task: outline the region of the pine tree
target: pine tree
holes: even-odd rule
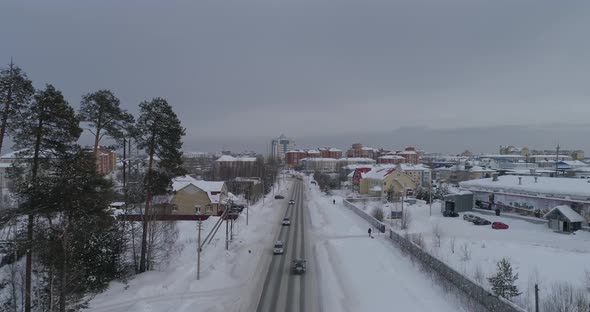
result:
[[[44,197],[47,203],[39,213],[48,221],[41,224],[47,224],[47,230],[41,232],[43,242],[47,242],[41,249],[39,258],[46,269],[50,278],[53,282],[46,286],[45,304],[50,305],[54,297],[59,297],[59,311],[65,312],[67,308],[78,302],[86,292],[100,290],[105,287],[110,280],[118,275],[120,267],[119,263],[123,249],[123,236],[112,217],[105,211],[112,197],[112,184],[97,173],[94,155],[86,152],[75,144],[68,153],[53,163],[52,173],[39,178],[49,187]],[[59,294],[55,296],[51,284],[55,286]]]
[[[148,160],[144,183],[145,199],[144,216],[150,216],[150,207],[153,196],[168,193],[172,178],[185,173],[182,167],[182,137],[186,133],[177,116],[165,99],[156,98],[149,101],[145,101],[140,104],[141,113],[136,126],[136,140],[139,148],[145,150],[148,156]],[[149,218],[144,217],[139,268],[139,272],[146,272],[148,259],[146,259],[148,239]]]
[[[84,95],[80,106],[79,115],[80,120],[84,122],[88,122],[90,126],[93,130],[88,130],[94,135],[94,150],[95,156],[98,160],[98,148],[100,143],[104,136],[109,136],[117,141],[121,141],[126,135],[126,130],[134,120],[133,116],[120,108],[120,100],[109,90],[100,90],[96,92]]]
[[[22,110],[28,105],[34,92],[34,89],[31,82],[23,71],[11,62],[8,67],[4,69],[0,69],[0,153],[2,149],[5,135],[10,132],[15,126]]]
[[[20,208],[22,212],[28,215],[26,264],[25,271],[25,312],[31,312],[31,285],[32,267],[33,241],[35,214],[42,210],[49,202],[44,199],[44,194],[49,186],[39,177],[50,173],[52,160],[63,158],[68,152],[69,146],[78,139],[82,132],[77,118],[74,111],[65,100],[61,92],[57,90],[51,85],[47,85],[45,90],[39,91],[35,94],[33,103],[22,112],[23,116],[15,130],[14,138],[15,148],[25,148],[21,160],[15,165],[14,178],[17,182],[16,193],[20,200]]]
[[[512,267],[509,261],[505,257],[497,263],[497,271],[495,275],[488,278],[488,280],[492,286],[492,290],[495,295],[503,297],[510,300],[513,297],[520,295],[520,294],[515,283],[518,278],[518,273],[513,275],[512,271]]]

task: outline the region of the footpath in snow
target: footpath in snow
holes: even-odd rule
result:
[[[143,312],[147,311],[151,312],[254,311],[259,295],[255,286],[259,284],[259,280],[265,276],[271,257],[269,251],[273,244],[274,232],[280,225],[287,199],[277,201],[268,195],[264,203],[260,201],[249,208],[249,223],[246,227],[246,209],[242,212],[234,226],[235,236],[229,250],[225,251],[225,224],[221,227],[210,245],[205,246],[201,255],[201,269],[200,280],[196,281],[197,261],[197,226],[195,221],[176,221],[179,233],[174,254],[170,254],[169,261],[161,270],[147,272],[134,277],[126,284],[114,281],[106,291],[96,296],[90,303],[88,312]],[[202,240],[206,236],[219,218],[213,216],[203,223]],[[287,198],[291,190],[291,183],[282,183],[282,190],[277,190]]]
[[[319,275],[317,279],[323,311],[380,311],[384,310],[407,311],[462,311],[455,303],[446,298],[446,294],[425,274],[388,241],[385,235],[374,233],[374,239],[369,238],[367,232],[370,225],[343,205],[342,198],[323,195],[315,185],[310,184],[309,178],[306,179],[308,203],[312,221],[312,237],[316,259],[314,265],[318,266]],[[336,198],[336,205],[331,201]]]

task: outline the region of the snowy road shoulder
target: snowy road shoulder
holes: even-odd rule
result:
[[[392,307],[404,311],[460,311],[461,309],[447,299],[442,289],[438,288],[429,277],[421,272],[382,235],[376,235],[374,240],[368,237],[367,230],[370,225],[341,204],[341,199],[334,205],[331,199],[321,194],[314,186],[310,186],[308,194],[309,208],[312,219],[312,235],[314,242],[314,249],[320,266],[318,280],[322,298],[323,311],[372,311]]]

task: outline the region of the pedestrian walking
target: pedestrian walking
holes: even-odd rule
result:
[[[371,237],[371,235],[372,229],[370,228],[369,227],[368,232],[369,237]]]
[[[335,206],[335,200],[334,198],[333,203]]]

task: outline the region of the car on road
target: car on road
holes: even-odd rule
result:
[[[293,274],[304,274],[306,271],[306,260],[302,259],[294,259],[293,261],[292,268]]]
[[[311,181],[311,184],[316,185],[316,181]]]
[[[273,253],[274,255],[283,254],[284,252],[284,246],[283,242],[279,240],[279,241],[276,242],[273,248]]]
[[[292,198],[289,202],[290,205],[294,205],[295,203],[295,202]]]
[[[284,219],[283,217],[282,224],[282,225],[287,226],[289,226],[291,223],[289,218],[285,217]]]
[[[280,195],[276,195],[275,198],[276,199],[284,199],[284,196]]]
[[[478,217],[472,214],[465,214],[464,213],[463,218],[466,221],[472,222]]]
[[[475,217],[477,218],[473,221],[472,221],[474,225],[490,225],[491,223],[491,222],[487,220],[480,217]]]
[[[449,210],[445,210],[443,213],[443,216],[446,217],[457,217],[460,215],[457,212]]]
[[[510,227],[506,224],[501,222],[493,222],[491,227],[493,228],[491,229],[507,229]]]

